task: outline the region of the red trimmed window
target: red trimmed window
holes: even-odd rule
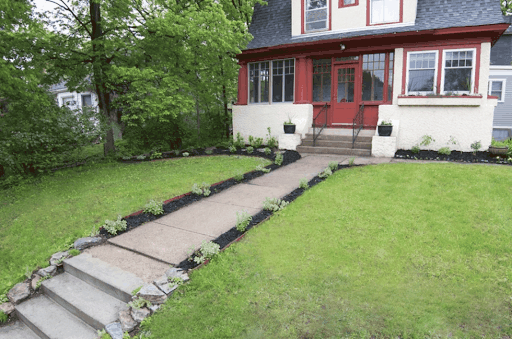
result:
[[[321,31],[329,29],[329,6],[330,1],[326,0],[305,0],[304,13],[304,32],[310,33],[311,32]]]
[[[313,60],[313,102],[331,102],[331,58],[325,59]]]
[[[368,16],[369,14],[368,23],[370,25],[374,25],[392,23],[396,23],[401,22],[402,12],[402,4],[403,0],[368,0]]]
[[[249,75],[248,79],[249,83],[249,103],[268,103],[293,102],[294,98],[294,82],[295,64],[294,59],[287,59],[283,60],[266,61],[253,63],[248,63]]]
[[[339,0],[339,8],[346,7],[354,6],[358,6],[359,2],[359,0]]]
[[[362,93],[361,100],[367,102],[389,102],[392,98],[393,77],[394,59],[394,53],[392,52],[387,53],[367,54],[363,55],[362,70]]]

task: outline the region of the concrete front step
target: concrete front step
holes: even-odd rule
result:
[[[315,146],[326,147],[348,148],[352,148],[352,141],[341,141],[333,140],[317,139],[315,145]],[[370,143],[372,142],[356,142],[355,145],[354,145],[356,149],[371,149],[372,144]],[[313,146],[313,140],[311,139],[303,139],[302,142],[301,146]]]
[[[44,293],[67,310],[97,330],[104,328],[108,324],[117,321],[119,312],[128,308],[127,304],[112,296],[83,281],[67,273],[63,273],[49,280],[44,281],[42,285]]]
[[[348,135],[332,135],[324,134],[323,133],[318,136],[317,140],[324,140],[339,141],[348,142],[352,143],[352,134]],[[356,142],[358,142],[371,143],[372,141],[373,136],[366,136],[359,134],[356,140]],[[306,134],[305,139],[302,140],[313,140],[313,134]]]
[[[30,328],[20,321],[16,321],[13,323],[0,328],[0,339],[40,339],[40,337],[35,334]]]
[[[46,339],[93,339],[97,336],[95,329],[80,320],[68,311],[45,296],[41,295],[16,306],[16,311],[20,319],[33,331],[41,338]]]
[[[82,254],[69,259],[64,260],[64,270],[68,273],[94,286],[104,292],[126,303],[131,301],[131,292],[144,284],[143,280],[133,274],[99,260],[86,253]]]
[[[348,128],[324,128],[321,133],[321,135],[325,135],[346,136],[352,136],[353,132],[353,131],[352,127]],[[375,135],[376,131],[376,129],[363,129],[359,132],[359,136],[366,136],[371,137]],[[313,134],[313,129],[314,128],[310,127],[307,133],[309,134]],[[316,130],[317,133],[320,129],[318,126]]]
[[[302,153],[328,154],[348,155],[351,156],[371,156],[371,150],[356,149],[348,148],[321,147],[317,146],[318,147],[308,146],[297,146],[297,152]]]

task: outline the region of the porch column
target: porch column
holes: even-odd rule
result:
[[[308,85],[308,68],[307,61],[305,57],[296,57],[295,74],[296,75],[295,82],[295,104],[303,104],[310,103],[308,92],[309,94]]]
[[[239,64],[242,67],[239,69],[238,82],[238,99],[236,105],[247,105],[248,97],[248,79],[247,62],[245,61],[240,61]]]

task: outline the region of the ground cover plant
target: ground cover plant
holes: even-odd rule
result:
[[[25,266],[31,269],[45,265],[45,261],[52,254],[69,247],[77,238],[90,235],[93,225],[96,230],[107,220],[116,220],[118,215],[124,216],[141,209],[151,199],[162,201],[188,192],[195,182],[203,182],[215,183],[231,177],[239,171],[247,172],[253,170],[257,164],[268,161],[252,157],[241,157],[218,156],[214,157],[195,157],[132,164],[112,163],[102,163],[58,171],[50,176],[42,176],[38,181],[4,190],[0,196],[0,294],[4,293],[16,283],[24,279]]]
[[[509,202],[512,184],[511,168],[504,166],[474,166],[455,164],[394,164],[351,168],[339,171],[312,188],[268,221],[249,231],[245,238],[218,255],[205,267],[192,272],[190,282],[177,291],[143,329],[150,330],[154,338],[171,337],[176,334],[183,338],[411,338],[506,338],[512,334],[511,320],[512,252],[510,245],[512,226],[512,208]]]

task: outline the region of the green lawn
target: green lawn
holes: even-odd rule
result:
[[[207,266],[191,273],[191,282],[182,287],[143,327],[152,331],[152,338],[343,338],[422,338],[508,338],[512,333],[512,172],[510,167],[448,164],[393,164],[343,170],[311,189],[268,221],[249,232],[245,238],[222,253]]]
[[[232,177],[239,171],[247,172],[253,170],[259,164],[267,165],[269,161],[253,157],[216,156],[212,157],[198,157],[132,164],[110,163],[99,163],[94,165],[59,171],[52,175],[44,177],[36,184],[27,184],[1,192],[0,203],[0,295],[4,293],[17,282],[23,280],[26,270],[32,271],[39,265],[45,265],[45,261],[51,254],[67,248],[79,237],[87,236],[104,223],[105,219],[115,219],[118,214],[124,216],[141,209],[150,199],[165,200],[189,191],[194,183],[206,182],[211,184]]]

